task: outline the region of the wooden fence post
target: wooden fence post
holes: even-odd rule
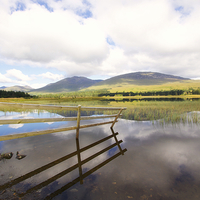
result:
[[[79,137],[80,121],[81,111],[81,105],[78,105],[77,114],[77,122],[76,135],[76,139],[80,138]]]
[[[115,133],[113,129],[113,127],[117,121],[118,118],[123,110],[124,109],[121,109],[115,118],[115,119],[112,124],[110,128],[112,132],[116,142],[120,151],[123,156],[124,154],[124,153],[116,137]]]
[[[118,118],[123,110],[124,109],[120,109],[120,110],[116,117],[115,118],[115,119],[112,124],[111,127],[112,129],[113,127],[117,121]]]
[[[81,113],[81,105],[78,105],[77,114],[77,125],[76,134],[76,138],[77,154],[78,164],[79,170],[80,184],[83,184],[82,172],[81,159],[80,151],[79,138],[80,121]]]

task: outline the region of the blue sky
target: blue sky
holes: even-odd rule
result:
[[[104,79],[121,74],[140,71],[152,71],[181,76],[189,78],[200,78],[200,31],[199,27],[200,15],[200,2],[195,0],[131,0],[100,0],[26,0],[1,0],[0,5],[0,22],[0,86],[28,85],[34,88],[39,88],[47,84],[58,81],[64,78],[74,76],[84,76],[94,79]]]

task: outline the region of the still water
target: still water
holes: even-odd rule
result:
[[[118,156],[97,169],[93,173],[83,178],[83,185],[79,181],[79,171],[77,167],[74,170],[72,166],[77,165],[77,156],[68,156],[76,150],[76,146],[75,131],[70,131],[4,141],[0,142],[0,151],[1,155],[11,152],[13,153],[12,157],[8,159],[1,157],[0,166],[0,199],[70,199],[90,200],[97,199],[108,200],[117,199],[122,200],[126,199],[147,200],[153,199],[172,200],[177,199],[186,200],[200,199],[200,128],[198,124],[190,124],[162,125],[158,122],[143,121],[139,122],[132,120],[120,119],[114,127],[115,132],[120,133],[116,136],[119,142],[122,139],[121,148],[128,150],[122,155]],[[75,122],[66,122],[0,125],[0,135],[14,134],[31,131],[73,126],[77,123]],[[80,148],[87,146],[111,135],[110,125],[103,125],[103,126],[81,129],[79,141]],[[29,112],[0,112],[0,119],[4,119],[62,117],[60,114],[34,110]],[[83,164],[83,174],[88,172],[108,159],[120,152],[119,148],[115,146],[86,163]],[[81,159],[84,160],[114,143],[116,143],[113,137],[88,149],[81,154]],[[16,158],[17,150],[20,154],[25,156],[21,159]],[[99,119],[87,122],[88,123],[105,121]]]

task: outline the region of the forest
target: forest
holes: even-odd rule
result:
[[[26,92],[20,91],[10,91],[0,90],[0,98],[32,98],[35,96],[32,96]]]

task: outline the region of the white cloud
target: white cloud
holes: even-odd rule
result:
[[[127,56],[124,55],[124,53],[123,49],[116,47],[117,48],[112,48],[110,49],[110,53],[107,59],[102,63],[101,68],[102,72],[106,72],[105,71],[110,75],[113,75],[117,73],[123,73],[123,71],[126,71],[128,66],[127,65]]]
[[[4,75],[0,73],[0,82],[3,83],[8,83],[12,82],[12,80]]]
[[[11,16],[7,13],[4,15],[5,21],[1,23],[0,35],[2,40],[0,40],[1,48],[0,52],[5,58],[19,60],[19,61],[26,60],[30,60],[34,62],[50,62],[50,61],[63,59],[70,60],[77,62],[100,62],[106,55],[107,51],[108,51],[104,33],[99,26],[97,21],[94,19],[83,19],[69,10],[62,11],[62,10],[51,12],[39,5],[33,4],[29,10],[14,12]]]
[[[20,85],[31,85],[27,82],[32,80],[35,78],[24,74],[19,70],[15,69],[9,69],[11,70],[7,70],[5,74],[1,74],[0,72],[0,83],[6,84],[6,83],[10,84],[7,86]]]
[[[48,3],[48,8],[30,0],[21,0],[25,7],[23,11],[15,11],[18,5],[16,0],[0,1],[0,16],[2,20],[0,22],[0,58],[9,62],[28,63],[33,66],[59,69],[68,76],[77,75],[92,76],[98,73],[104,76],[109,74],[113,76],[118,74],[136,71],[156,71],[194,78],[200,75],[200,71],[199,67],[200,63],[200,30],[199,26],[200,16],[200,2],[195,0],[135,0],[131,1],[127,0],[100,0],[102,1],[92,0],[84,1],[78,0],[70,1],[66,0],[60,1],[49,0],[44,2]],[[53,77],[48,73],[44,76],[53,80]],[[58,75],[54,80],[60,80]],[[88,17],[85,13],[89,12]]]
[[[50,72],[45,72],[47,73],[44,73],[37,76],[40,76],[44,78],[50,79],[54,81],[63,79],[65,77],[63,75],[55,74],[54,74]]]
[[[94,62],[78,63],[74,61],[69,61],[62,59],[64,60],[59,60],[53,61],[49,63],[46,65],[47,67],[56,68],[60,70],[60,71],[64,71],[68,76],[71,76],[80,75],[88,77],[94,74],[99,73],[101,72],[99,71],[101,66],[100,64]]]
[[[147,1],[149,0],[135,1],[123,1],[119,0],[113,1],[99,1],[91,0],[94,5],[92,11],[95,15],[96,18],[101,24],[105,31],[112,39],[117,46],[122,49],[126,58],[126,64],[120,66],[112,65],[118,72],[120,68],[129,71],[152,70],[169,73],[174,72],[178,75],[194,77],[198,74],[200,74],[199,66],[200,62],[198,58],[200,55],[200,32],[199,25],[200,16],[199,12],[200,8],[200,2],[194,1],[190,3],[190,1],[184,1],[183,4],[179,1],[161,0]],[[176,11],[176,7],[182,5],[185,10],[190,10],[190,14],[183,16],[181,12]]]
[[[19,81],[28,81],[32,79],[27,75],[24,75],[20,70],[14,69],[10,69],[12,70],[7,70],[7,74],[6,75],[7,77],[11,77],[17,79]]]
[[[30,87],[34,89],[42,88],[43,87],[47,85],[46,83],[32,83],[34,84],[29,84]]]

